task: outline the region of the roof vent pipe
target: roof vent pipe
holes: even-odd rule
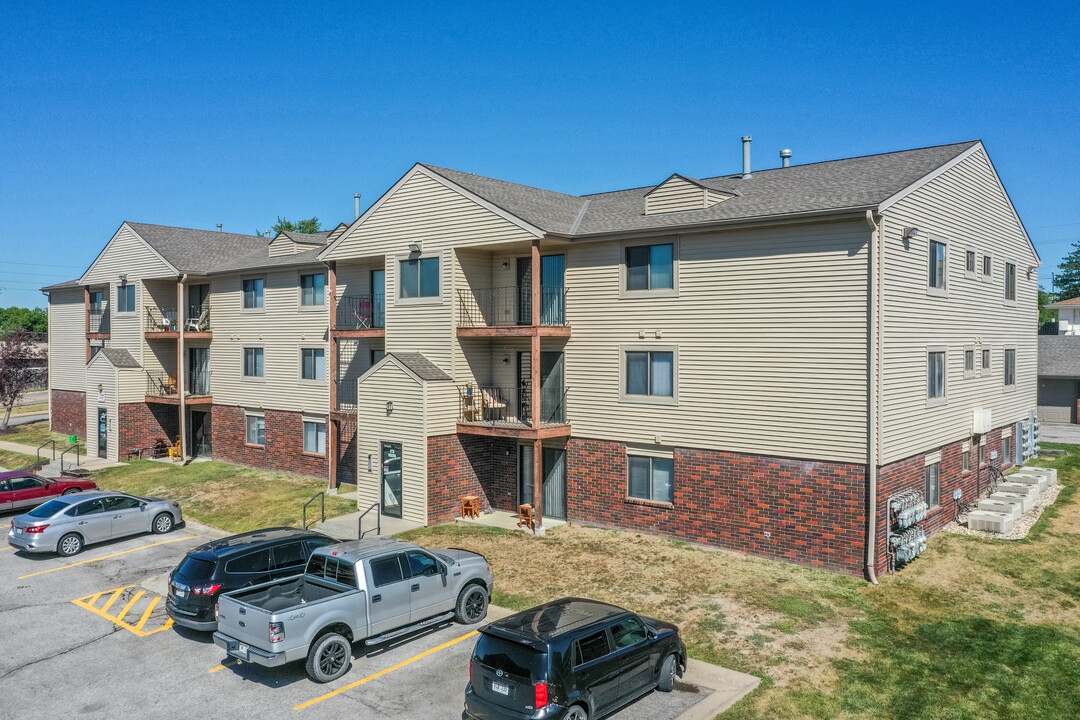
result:
[[[268,238],[270,237],[270,230],[266,230],[265,233],[265,237]]]
[[[222,225],[223,224],[219,223],[217,225],[217,231],[220,232],[222,231]]]
[[[750,155],[750,145],[752,138],[751,136],[742,136],[743,150],[743,171],[742,178],[745,179],[752,177]]]
[[[353,197],[354,197],[355,212],[355,219],[360,219],[360,200],[361,196],[359,193],[355,193]]]
[[[780,156],[782,163],[782,167],[786,168],[790,166],[790,159],[792,155],[792,151],[789,149],[782,149],[780,152]]]

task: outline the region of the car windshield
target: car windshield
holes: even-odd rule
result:
[[[500,671],[525,682],[532,683],[544,679],[544,654],[525,645],[497,637],[481,634],[474,653],[474,658],[481,664],[493,670]]]
[[[182,561],[176,573],[189,580],[203,580],[211,578],[214,572],[216,566],[215,562],[194,557],[189,555]]]
[[[52,500],[44,504],[27,513],[29,516],[37,518],[48,518],[65,509],[69,506],[69,503],[58,500]]]

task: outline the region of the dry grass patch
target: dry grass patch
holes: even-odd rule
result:
[[[35,456],[4,450],[0,450],[0,468],[5,468],[10,471],[18,471],[30,469],[36,465],[36,460]]]

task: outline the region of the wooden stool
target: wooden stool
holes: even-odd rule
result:
[[[462,501],[462,518],[479,518],[479,500],[478,496],[473,496],[463,496]]]
[[[519,507],[519,517],[517,525],[520,528],[524,525],[532,530],[533,524],[533,506],[530,504],[521,504]]]

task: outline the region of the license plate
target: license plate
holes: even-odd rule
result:
[[[186,590],[178,588],[174,588],[176,596],[179,598],[183,598],[186,597]]]
[[[492,690],[497,693],[505,695],[509,695],[509,686],[495,681],[492,681]]]
[[[238,652],[246,656],[249,651],[249,645],[244,644],[242,643],[238,643]]]
[[[21,528],[16,527],[15,530],[16,534],[21,534],[23,531],[23,529]]]

